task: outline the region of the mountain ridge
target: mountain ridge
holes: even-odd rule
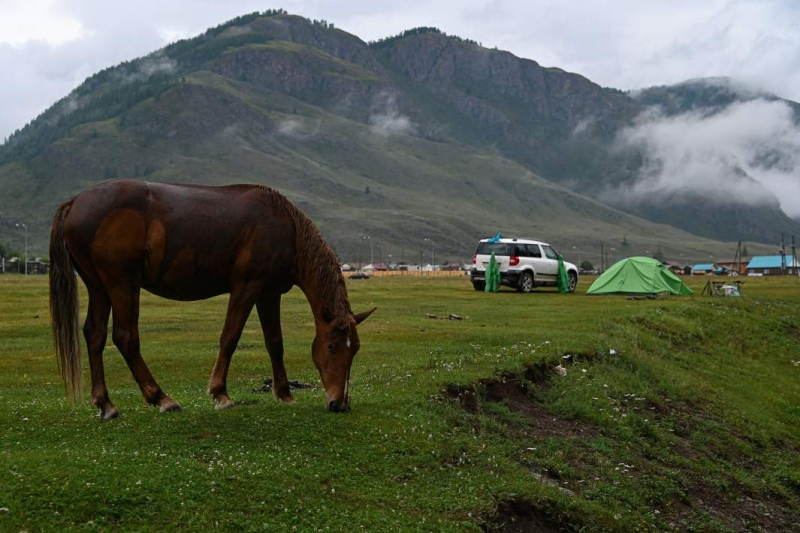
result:
[[[162,181],[226,183],[243,179],[278,186],[310,213],[345,258],[360,254],[359,236],[375,232],[391,249],[418,249],[424,237],[438,239],[443,253],[467,258],[477,238],[501,228],[519,234],[556,235],[556,243],[582,249],[597,248],[599,239],[641,241],[643,250],[680,248],[689,242],[698,256],[724,245],[643,221],[573,192],[588,188],[582,173],[607,168],[625,175],[624,158],[606,151],[617,130],[636,116],[636,102],[620,91],[605,89],[587,79],[434,31],[421,31],[369,44],[339,29],[278,12],[236,18],[197,37],[171,44],[148,56],[97,73],[0,147],[0,183],[14,201],[14,213],[0,207],[0,219],[10,220],[21,213],[51,208],[88,185],[117,177],[137,177]],[[554,221],[530,207],[551,206],[560,218]],[[588,125],[586,115],[597,109],[606,114]],[[575,131],[582,126],[592,132],[575,141]],[[38,215],[41,233],[48,216]],[[437,213],[437,205],[448,206],[448,214]],[[529,200],[529,207],[518,204],[519,197]],[[567,204],[583,214],[573,216]],[[534,198],[531,190],[550,198]],[[517,191],[511,197],[502,188]]]

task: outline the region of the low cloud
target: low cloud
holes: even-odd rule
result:
[[[595,120],[593,117],[591,118],[584,119],[578,122],[572,132],[572,136],[576,137],[588,131],[590,127],[593,127]]]
[[[394,95],[382,94],[378,99],[378,103],[375,107],[375,111],[370,116],[369,121],[373,131],[378,134],[385,137],[393,135],[399,135],[412,134],[416,129],[412,121],[406,116],[401,114],[398,109]]]
[[[232,37],[239,36],[252,33],[252,27],[248,26],[234,26],[225,30],[222,35],[224,37]]]
[[[303,121],[295,119],[287,119],[278,123],[278,124],[275,130],[276,134],[298,140],[303,140],[315,136],[319,133],[321,126],[321,119],[316,120],[313,124],[308,121]]]
[[[123,68],[117,70],[114,74],[117,80],[123,83],[129,83],[145,81],[157,74],[163,74],[168,75],[174,73],[177,69],[179,63],[159,52],[150,55],[133,63],[134,68],[130,70]]]
[[[176,70],[178,65],[176,61],[162,55],[153,55],[145,58],[139,65],[139,74],[147,78],[155,74],[171,74]]]
[[[177,70],[178,66],[177,62],[158,52],[132,63],[131,66],[123,67],[119,67],[112,74],[112,80],[119,84],[126,84],[136,82],[144,82],[154,75],[159,74],[172,74]],[[94,96],[90,94],[79,98],[74,90],[62,101],[59,111],[60,116],[66,116],[81,108],[91,101]]]
[[[778,201],[788,216],[800,217],[800,129],[796,123],[792,109],[786,102],[757,99],[751,101],[734,103],[714,113],[696,111],[667,117],[657,108],[652,108],[639,116],[634,125],[623,130],[616,140],[621,150],[636,149],[644,155],[644,163],[634,183],[607,192],[607,199],[632,203],[664,203],[690,195],[699,195],[721,203],[768,204]]]

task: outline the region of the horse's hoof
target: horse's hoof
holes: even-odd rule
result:
[[[216,409],[228,409],[234,407],[234,402],[228,397],[224,397],[226,398],[220,398],[219,400],[215,400],[216,405]]]
[[[160,408],[159,406],[160,413],[177,412],[182,412],[183,410],[179,403],[173,400],[171,400],[161,403]]]
[[[282,397],[276,396],[277,399],[283,403],[290,405],[295,404],[295,400],[293,396],[291,395],[287,395],[289,396],[284,396]]]
[[[112,407],[100,410],[99,416],[102,421],[106,421],[111,420],[120,416],[120,412],[113,405]]]

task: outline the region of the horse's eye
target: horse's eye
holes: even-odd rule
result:
[[[332,353],[333,352],[335,351],[335,345],[333,343],[329,343],[328,346],[328,351]]]

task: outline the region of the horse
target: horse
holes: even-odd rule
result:
[[[56,358],[67,395],[72,401],[82,393],[77,273],[87,288],[89,300],[83,332],[87,348],[92,383],[91,398],[103,421],[119,416],[119,411],[110,400],[105,382],[103,352],[107,342],[109,316],[113,313],[112,341],[121,353],[147,403],[159,407],[160,412],[181,411],[180,404],[162,391],[141,356],[138,324],[141,289],[165,298],[183,301],[195,301],[230,293],[217,359],[206,390],[219,409],[233,407],[226,383],[229,365],[251,310],[256,307],[272,366],[274,396],[282,402],[294,403],[283,361],[284,351],[280,321],[280,298],[296,284],[304,293],[314,315],[316,334],[312,344],[312,358],[325,389],[327,409],[336,413],[350,409],[349,383],[351,366],[360,344],[356,326],[364,321],[376,308],[357,314],[352,313],[338,259],[310,218],[278,191],[263,185],[236,185],[220,186],[178,185],[119,179],[101,184],[81,193],[59,206],[52,221],[50,245],[50,305]]]

